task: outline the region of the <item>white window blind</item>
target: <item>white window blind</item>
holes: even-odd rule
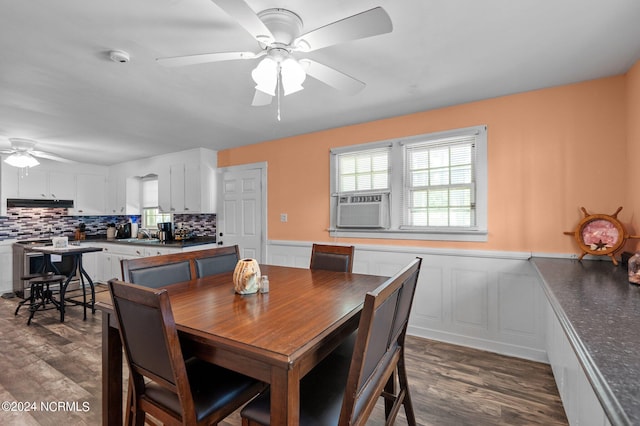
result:
[[[390,171],[389,164],[389,148],[381,148],[355,152],[345,153],[337,155],[338,191],[339,193],[363,191],[384,190],[389,190],[389,175]]]
[[[454,138],[425,142],[412,143],[405,146],[405,192],[403,197],[404,227],[439,227],[472,228],[475,224],[475,134]]]
[[[143,178],[142,183],[142,208],[157,208],[159,203],[158,200],[158,180],[157,176],[155,177],[147,177]]]

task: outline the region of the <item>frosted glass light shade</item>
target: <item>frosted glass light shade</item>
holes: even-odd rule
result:
[[[266,57],[260,61],[256,68],[252,72],[252,78],[256,84],[255,89],[275,97],[275,91],[277,83],[278,73],[278,65],[276,61],[269,57]]]
[[[300,63],[291,57],[290,57],[281,62],[281,78],[285,96],[289,94],[297,92],[303,89],[302,84],[306,77],[306,73]]]
[[[40,164],[33,156],[26,152],[15,152],[5,159],[4,162],[12,166],[21,168],[28,167],[34,167]]]

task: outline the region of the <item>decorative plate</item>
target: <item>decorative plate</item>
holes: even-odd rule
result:
[[[614,264],[618,265],[615,255],[624,245],[628,238],[640,238],[640,237],[628,235],[622,224],[617,218],[618,213],[623,209],[620,206],[615,213],[611,215],[601,214],[589,214],[584,207],[580,207],[585,216],[579,223],[575,231],[571,232],[564,232],[565,235],[573,235],[582,252],[578,259],[581,260],[586,254],[597,255],[605,255],[609,256]]]

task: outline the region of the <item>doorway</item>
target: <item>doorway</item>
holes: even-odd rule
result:
[[[267,162],[228,167],[219,169],[218,182],[218,209],[217,220],[218,244],[227,246],[238,245],[241,257],[257,259],[259,263],[264,263],[266,259],[267,207]]]

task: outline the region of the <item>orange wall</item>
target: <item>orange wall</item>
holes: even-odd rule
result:
[[[640,235],[640,197],[638,189],[632,182],[640,182],[640,169],[639,165],[640,153],[640,60],[627,74],[627,154],[627,199],[626,203],[633,214],[631,218],[631,225],[628,231],[634,235]],[[640,246],[639,240],[631,239],[626,248],[630,251],[638,250]]]
[[[327,241],[488,250],[554,253],[577,253],[577,246],[570,236],[563,235],[563,231],[572,231],[582,217],[580,207],[584,206],[589,212],[612,214],[620,205],[626,207],[617,217],[626,224],[637,206],[629,205],[625,186],[627,165],[626,75],[608,78],[481,101],[266,142],[218,152],[218,166],[222,167],[266,161],[268,165],[268,239],[276,240]],[[329,225],[329,148],[471,126],[488,124],[488,239],[487,243],[330,238],[326,230]],[[288,223],[279,222],[279,213],[288,213]],[[640,110],[640,92],[634,106]],[[640,87],[640,76],[636,76],[635,84]]]

